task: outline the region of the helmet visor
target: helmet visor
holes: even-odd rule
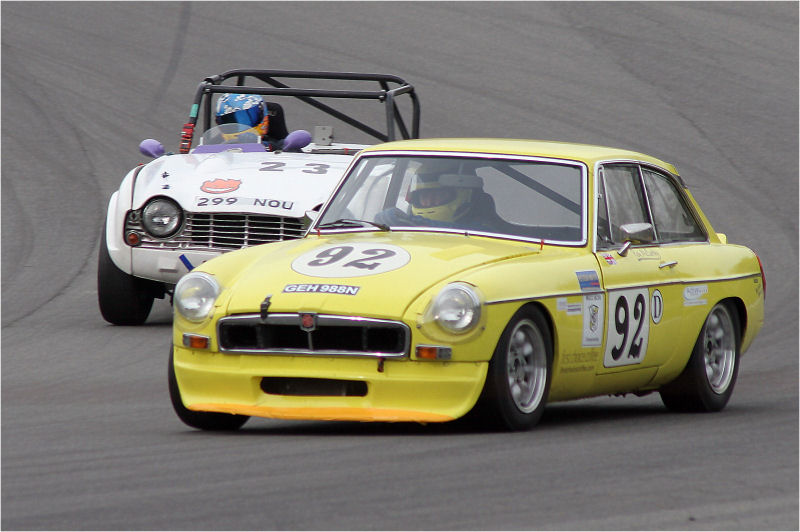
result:
[[[417,208],[426,208],[435,207],[447,204],[455,199],[457,194],[457,189],[450,187],[437,187],[435,188],[424,188],[413,191],[408,199],[411,205]]]
[[[231,123],[235,123],[244,124],[252,127],[258,124],[261,120],[260,114],[261,110],[256,106],[246,109],[242,109],[216,117],[219,125]]]

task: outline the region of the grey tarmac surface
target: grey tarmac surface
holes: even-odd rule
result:
[[[8,530],[72,529],[698,529],[798,529],[798,3],[662,3],[495,2],[243,3],[2,2],[2,528]],[[171,308],[160,301],[145,327],[113,327],[102,321],[96,303],[96,255],[107,201],[127,171],[141,161],[138,141],[153,136],[175,150],[195,89],[201,78],[233,68],[311,69],[394,73],[415,84],[422,102],[422,136],[501,136],[585,142],[635,149],[675,163],[718,232],[759,252],[768,272],[766,328],[743,360],[736,391],[726,411],[711,415],[667,414],[657,396],[593,399],[550,406],[540,426],[527,433],[489,433],[463,424],[417,425],[251,421],[237,434],[208,434],[186,428],[172,412],[166,386]],[[300,111],[288,117],[289,128],[311,128]]]

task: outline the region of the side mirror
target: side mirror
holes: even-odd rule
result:
[[[633,243],[640,244],[646,244],[654,242],[654,233],[652,224],[648,223],[630,223],[619,226],[625,243],[618,252],[620,256],[626,256],[629,249]]]
[[[163,145],[158,141],[154,139],[145,139],[140,143],[139,148],[140,151],[143,155],[154,158],[154,159],[162,156],[165,152]]]
[[[653,225],[649,223],[630,223],[619,226],[625,241],[631,240],[634,243],[643,244],[652,243],[654,239]]]
[[[308,131],[302,130],[295,130],[288,134],[284,140],[282,151],[298,151],[309,144],[312,140],[311,135]]]

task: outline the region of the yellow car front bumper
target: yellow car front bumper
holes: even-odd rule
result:
[[[268,418],[316,420],[404,422],[443,422],[453,420],[466,414],[476,402],[482,390],[488,367],[488,362],[461,362],[390,360],[382,362],[375,358],[225,354],[195,350],[174,346],[175,374],[183,404],[191,410],[228,413]],[[326,383],[344,381],[355,384],[356,394],[333,395],[329,392],[295,390],[286,394],[272,389],[264,382],[309,382],[309,379],[324,379]]]

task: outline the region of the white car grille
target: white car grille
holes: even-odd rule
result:
[[[177,249],[230,250],[272,242],[301,238],[306,228],[302,220],[295,218],[264,215],[220,213],[185,213],[184,225],[178,233],[167,239],[158,239],[146,234],[140,222],[126,222],[126,230],[136,230],[141,236],[140,248]]]

